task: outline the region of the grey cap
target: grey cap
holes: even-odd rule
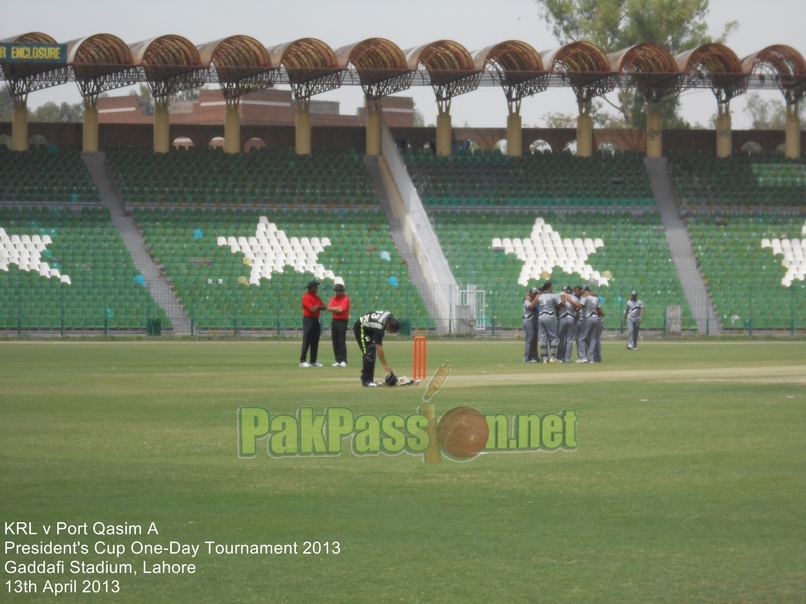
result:
[[[534,288],[531,288],[529,293],[531,294],[535,294],[540,292],[539,288],[536,287],[532,287]]]
[[[637,292],[635,291],[631,291],[631,296],[633,296],[637,295]]]
[[[339,292],[344,292],[345,290],[345,286],[342,284],[336,284],[334,287],[334,291]]]

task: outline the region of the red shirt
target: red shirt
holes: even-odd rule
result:
[[[334,311],[332,319],[336,320],[348,320],[349,316],[350,300],[348,296],[344,295],[341,296],[337,295],[330,300],[328,307],[338,306],[344,310],[340,313]]]
[[[308,317],[319,318],[320,312],[317,308],[316,312],[309,309],[323,305],[321,298],[317,295],[307,292],[302,296],[303,315]]]

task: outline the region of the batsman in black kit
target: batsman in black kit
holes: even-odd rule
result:
[[[361,381],[363,387],[375,387],[374,374],[376,352],[388,374],[394,374],[391,368],[386,362],[383,350],[382,341],[386,332],[397,333],[401,327],[398,320],[394,318],[390,312],[378,310],[361,316],[354,325],[353,331],[362,353],[362,368]]]

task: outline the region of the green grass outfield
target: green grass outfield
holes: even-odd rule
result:
[[[272,415],[310,404],[319,414],[329,405],[348,406],[357,413],[415,413],[425,387],[361,389],[355,343],[349,369],[333,369],[329,342],[322,342],[324,368],[298,369],[299,343],[261,342],[206,343],[178,342],[44,343],[0,342],[1,520],[32,522],[37,536],[5,534],[3,563],[72,561],[130,563],[138,575],[11,575],[5,567],[1,584],[3,602],[51,602],[41,591],[46,581],[119,580],[119,594],[62,594],[55,602],[390,602],[792,603],[806,600],[806,342],[647,342],[631,354],[621,342],[605,342],[601,365],[523,365],[521,342],[429,342],[429,371],[446,359],[454,363],[450,378],[434,398],[439,413],[464,404],[488,413],[551,413],[573,408],[578,414],[578,451],[485,454],[467,463],[425,464],[415,455],[357,457],[347,450],[338,457],[274,459],[262,447],[253,459],[238,458],[236,410],[242,406],[266,407]],[[207,555],[205,543],[268,543],[339,542],[340,553],[313,555]],[[123,545],[124,555],[28,555],[8,553],[8,542],[32,544],[42,542]],[[134,542],[168,545],[170,541],[202,546],[198,555],[136,555],[129,551]],[[160,535],[93,536],[94,523],[156,525]],[[398,375],[411,373],[411,341],[389,341],[385,351]],[[142,563],[194,563],[196,574],[143,575]],[[88,524],[89,536],[45,535],[40,527],[59,523]],[[33,580],[38,594],[8,594],[8,580]]]

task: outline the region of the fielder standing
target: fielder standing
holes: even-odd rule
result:
[[[584,321],[578,345],[580,358],[575,362],[582,363],[594,363],[599,340],[602,312],[599,298],[591,292],[589,287],[585,287],[582,293],[582,300],[583,308],[581,312],[584,317]]]
[[[574,333],[574,337],[577,346],[578,360],[584,357],[581,352],[580,343],[584,326],[584,313],[582,309],[582,297],[583,287],[579,285],[574,287],[573,292],[574,296],[580,304],[580,306],[575,315],[576,323]]]
[[[523,301],[523,317],[522,322],[525,340],[525,344],[524,363],[534,363],[538,362],[537,345],[537,331],[538,331],[536,319],[539,289],[533,286]]]
[[[538,296],[539,311],[538,316],[538,329],[543,361],[545,363],[557,363],[557,350],[559,339],[557,323],[555,317],[558,310],[563,303],[563,297],[552,293],[553,287],[552,282],[547,282],[542,286],[543,293]]]
[[[639,333],[639,327],[642,322],[645,309],[643,302],[638,299],[636,291],[631,291],[631,299],[627,301],[624,318],[627,322],[628,333],[627,346],[628,350],[637,350],[637,346]]]
[[[578,309],[583,308],[577,297],[573,295],[570,285],[563,288],[564,295],[564,300],[562,305],[559,310],[559,340],[557,357],[560,362],[566,363],[570,363],[573,349],[573,344],[575,337]]]

